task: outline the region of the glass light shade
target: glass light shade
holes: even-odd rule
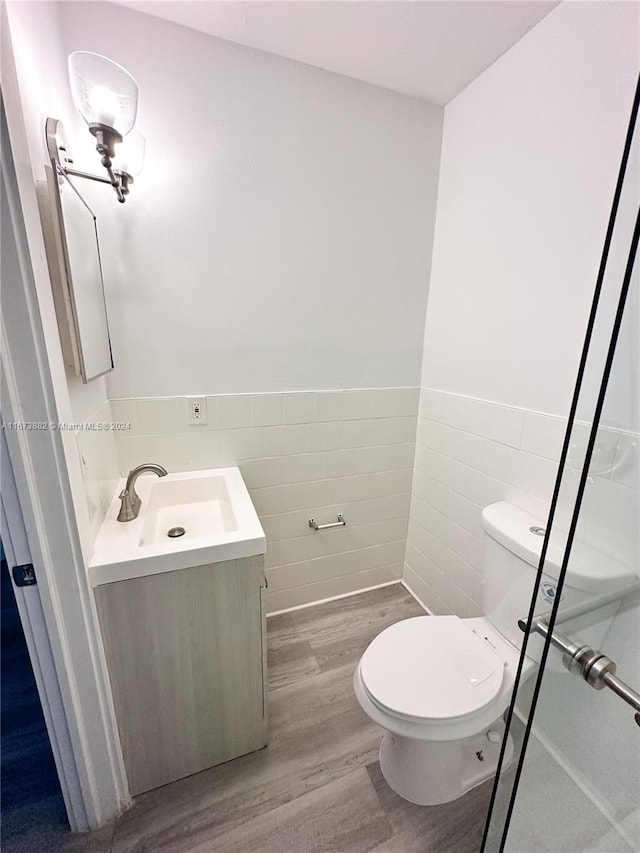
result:
[[[145,137],[139,132],[134,130],[127,135],[121,143],[117,143],[115,147],[115,157],[113,160],[113,168],[118,171],[124,172],[128,174],[132,177],[139,175],[143,168],[145,151]]]
[[[113,128],[123,136],[129,133],[134,125],[137,113],[138,95],[138,87],[134,78],[121,66],[98,54],[84,51],[76,51],[67,58],[71,91],[75,106],[87,124],[103,124]]]

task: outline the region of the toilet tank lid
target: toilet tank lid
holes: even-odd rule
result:
[[[488,535],[530,565],[537,568],[540,558],[544,536],[531,532],[530,527],[544,527],[545,522],[531,515],[525,511],[505,501],[490,504],[482,510],[482,524],[485,531]]]
[[[486,533],[514,554],[536,569],[539,564],[544,536],[532,533],[530,527],[543,527],[546,522],[507,502],[497,502],[484,508],[482,512],[482,524]],[[567,569],[565,583],[568,587],[585,591],[599,591],[604,583],[617,586],[629,583],[637,578],[636,570],[621,563],[610,555],[602,553],[580,541],[574,541]],[[557,543],[552,543],[545,559],[544,573],[554,579],[558,579],[564,551]]]

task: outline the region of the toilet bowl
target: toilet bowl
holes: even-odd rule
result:
[[[505,733],[502,717],[511,700],[524,637],[517,622],[527,615],[543,540],[538,534],[542,521],[503,501],[485,508],[481,516],[485,533],[483,602],[485,616],[465,619],[454,616],[423,616],[404,620],[388,627],[374,639],[364,653],[354,673],[354,692],[365,713],[384,730],[380,751],[381,771],[389,784],[401,797],[420,805],[434,805],[454,800],[495,774]],[[592,594],[613,568],[588,560],[588,568],[567,575],[562,595],[572,603]],[[558,566],[546,560],[544,567],[554,574],[542,574],[535,613],[548,610],[550,594],[555,592]],[[541,647],[540,638],[532,638],[522,665],[521,684],[535,671]],[[513,742],[508,734],[502,768],[506,770],[513,757]]]
[[[498,633],[484,617],[461,619],[455,616],[424,616],[405,620],[387,628],[371,643],[359,663],[354,675],[354,690],[362,708],[385,732],[380,749],[380,762],[383,775],[392,788],[405,799],[421,805],[434,805],[455,799],[493,775],[496,769],[504,735],[502,716],[509,703],[520,653]],[[509,735],[503,766],[510,764],[513,756],[513,741]],[[527,660],[523,675],[527,677],[536,665]],[[425,648],[433,650],[432,654],[424,655]]]

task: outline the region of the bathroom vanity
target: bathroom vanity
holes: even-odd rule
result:
[[[89,574],[94,589],[129,786],[134,795],[200,771],[267,745],[265,578],[264,569],[265,537],[237,468],[139,479],[139,492],[142,502],[139,519],[118,524],[115,498],[98,539]],[[183,525],[186,535],[178,540],[167,537],[168,526]]]

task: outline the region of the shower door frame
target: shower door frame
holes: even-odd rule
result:
[[[636,213],[635,222],[606,356],[603,367],[583,464],[574,504],[553,604],[546,620],[548,625],[516,769],[502,830],[500,853],[504,851],[528,746],[553,634],[574,539],[578,523],[612,366],[633,272],[638,261],[638,248],[640,241],[640,207]],[[537,592],[541,581],[566,467],[569,457],[570,444],[593,335],[598,317],[598,309],[623,187],[628,168],[632,145],[640,108],[640,75],[635,92],[599,268],[566,429],[537,573],[534,585],[524,636],[528,638],[532,633],[537,601]],[[496,772],[480,853],[485,853],[507,744],[505,735]],[[515,709],[526,652],[526,640],[523,645],[510,704],[506,715],[506,733],[508,733],[515,714]]]

